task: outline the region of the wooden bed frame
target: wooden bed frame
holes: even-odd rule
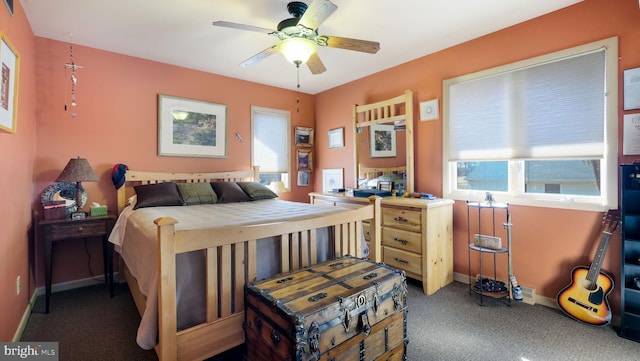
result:
[[[316,229],[333,226],[335,255],[340,256],[348,254],[361,258],[362,221],[373,217],[373,205],[358,208],[314,218],[249,226],[215,228],[215,232],[208,230],[175,230],[176,219],[168,217],[157,218],[154,222],[157,226],[159,259],[158,266],[158,341],[156,351],[160,360],[201,360],[215,355],[244,343],[244,284],[256,278],[256,240],[268,237],[279,237],[282,248],[281,255],[282,273],[317,263],[317,257],[315,253]],[[176,276],[176,258],[177,254],[197,250],[206,250],[206,310],[206,322],[177,332]],[[184,182],[237,181],[258,179],[257,168],[245,171],[210,173],[171,173],[127,171],[125,185],[118,190],[118,214],[126,207],[128,197],[134,195],[132,186],[139,184],[149,184],[169,181]],[[139,311],[142,315],[145,307],[145,296],[140,292],[137,282],[123,264],[123,272]],[[300,257],[301,253],[310,257]]]

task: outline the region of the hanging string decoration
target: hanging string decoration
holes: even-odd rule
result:
[[[69,63],[65,63],[65,79],[66,79],[69,75],[68,72],[70,72],[70,78],[71,90],[70,96],[71,100],[71,117],[74,118],[78,115],[74,111],[77,104],[76,102],[77,78],[76,70],[83,68],[82,66],[75,64],[74,60],[73,51],[73,44],[71,43],[68,45],[70,46],[69,53],[70,59]],[[65,111],[70,111],[67,100],[67,91],[65,86],[65,104],[64,107]],[[66,85],[68,81],[64,80]]]

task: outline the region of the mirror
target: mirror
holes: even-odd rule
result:
[[[379,189],[387,186],[389,181],[394,182],[393,189],[401,188],[405,191],[410,193],[414,192],[413,149],[413,96],[412,91],[408,90],[402,96],[366,105],[354,105],[354,149],[355,183],[357,188],[363,189]]]

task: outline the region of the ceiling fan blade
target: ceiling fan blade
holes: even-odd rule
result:
[[[248,59],[239,64],[241,65],[239,66],[246,67],[250,66],[256,63],[277,52],[277,45],[273,45],[273,46],[267,48]]]
[[[364,52],[374,54],[380,49],[380,45],[378,42],[340,37],[332,36],[327,36],[327,46],[335,48],[339,48],[349,50]]]
[[[298,27],[301,25],[307,28],[312,30],[316,30],[338,7],[329,0],[313,0],[306,10],[298,23]]]
[[[311,72],[311,73],[315,75],[320,74],[326,71],[326,69],[320,58],[317,53],[313,53],[310,57],[306,63]]]
[[[260,27],[242,24],[232,22],[224,21],[216,21],[211,24],[214,26],[218,26],[237,29],[258,32],[263,33],[267,33],[267,34],[272,32],[275,30]]]

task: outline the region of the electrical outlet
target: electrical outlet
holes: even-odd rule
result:
[[[21,291],[21,276],[18,276],[16,282],[16,289],[17,295],[20,295]]]

